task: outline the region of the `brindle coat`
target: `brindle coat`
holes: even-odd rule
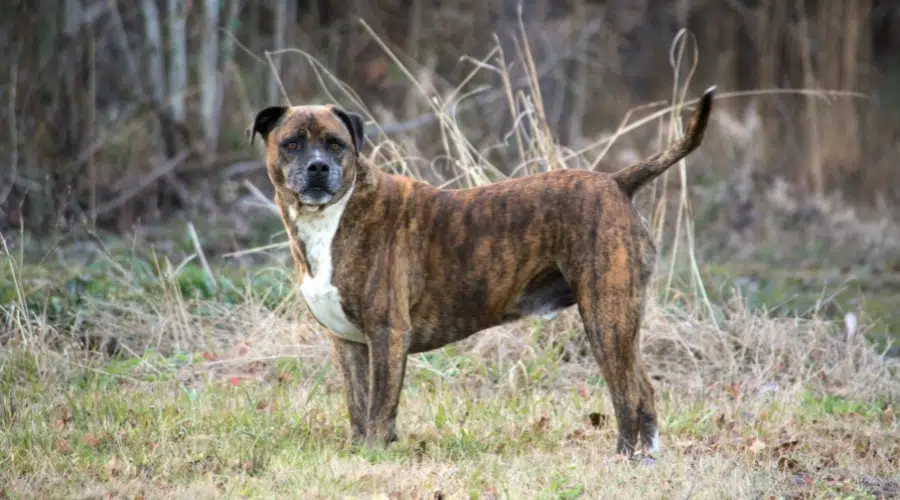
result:
[[[290,241],[299,278],[309,280],[319,272],[310,253],[317,220],[334,209],[335,231],[324,251],[330,253],[332,294],[324,309],[343,322],[318,318],[325,326],[341,324],[342,333],[332,335],[334,358],[342,373],[353,441],[384,445],[395,439],[395,422],[408,354],[433,350],[499,324],[536,314],[546,315],[577,304],[591,348],[609,387],[618,424],[617,452],[631,454],[640,435],[644,447],[659,448],[654,390],[640,354],[639,328],[656,251],[647,229],[631,202],[634,193],[701,144],[712,106],[713,88],[702,96],[683,137],[664,151],[613,174],[571,169],[548,172],[469,189],[441,190],[421,181],[380,171],[359,153],[364,134],[361,117],[332,106],[271,107],[261,110],[248,131],[251,143],[257,132],[265,139],[267,169]],[[311,155],[328,162],[338,179],[323,195],[329,201],[311,206],[299,201],[312,184],[291,181],[309,164]]]

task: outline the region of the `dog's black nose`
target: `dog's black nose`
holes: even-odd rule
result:
[[[323,175],[329,173],[329,167],[327,163],[319,161],[314,161],[307,165],[307,170],[309,174],[319,175]]]

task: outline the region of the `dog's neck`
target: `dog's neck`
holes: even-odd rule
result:
[[[359,202],[375,191],[378,185],[380,172],[367,160],[361,156],[357,161],[357,169],[355,177],[348,187],[337,194],[334,200],[323,206],[308,207],[301,204],[288,205],[286,214],[291,226],[289,235],[298,248],[306,269],[304,274],[314,277],[325,268],[331,268],[331,246],[348,206],[352,201]]]
[[[346,207],[352,196],[355,186],[350,186],[334,203],[330,203],[320,210],[306,211],[303,207],[289,206],[288,212],[293,228],[293,235],[302,248],[308,275],[314,277],[321,271],[327,268],[329,273],[331,266],[331,246]]]

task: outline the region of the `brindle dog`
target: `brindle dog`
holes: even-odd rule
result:
[[[353,442],[385,445],[396,438],[395,423],[408,354],[436,349],[494,326],[533,315],[552,316],[566,307],[577,305],[589,343],[609,387],[618,424],[617,452],[631,455],[639,442],[651,452],[659,449],[654,389],[641,356],[639,334],[646,292],[656,254],[649,232],[631,201],[636,192],[701,144],[712,106],[713,87],[700,98],[684,136],[660,153],[612,174],[573,169],[561,169],[469,189],[445,190],[408,177],[384,173],[363,156],[364,124],[360,116],[334,106],[269,107],[259,111],[248,131],[251,144],[257,133],[265,140],[265,162],[290,243],[302,294],[316,320],[332,332],[333,356],[342,373]]]

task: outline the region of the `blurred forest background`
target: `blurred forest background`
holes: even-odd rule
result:
[[[520,150],[513,136],[534,109],[521,34],[524,28],[549,132],[562,150],[584,152],[568,166],[612,171],[657,150],[668,138],[665,117],[617,138],[609,149],[595,144],[613,135],[630,111],[631,123],[677,98],[694,98],[709,85],[717,84],[720,96],[705,144],[688,159],[687,183],[697,235],[697,258],[707,267],[739,262],[742,267],[709,271],[750,282],[777,304],[802,293],[808,306],[819,308],[827,287],[861,277],[840,307],[895,318],[900,298],[900,167],[900,3],[886,0],[495,0],[450,2],[438,0],[135,0],[7,0],[0,22],[0,89],[0,232],[26,234],[58,244],[88,234],[184,239],[184,221],[192,221],[205,236],[203,245],[211,257],[270,242],[281,223],[262,209],[244,179],[270,194],[258,147],[247,145],[245,130],[258,108],[279,103],[336,102],[367,115],[375,160],[384,168],[414,174],[440,185],[463,186],[441,124],[451,114],[478,153],[505,176],[531,172],[542,147]],[[678,39],[686,49],[678,71],[671,65]],[[383,155],[384,139],[402,147],[402,154]],[[433,95],[449,105],[435,114]],[[677,172],[665,186],[682,189]],[[642,200],[644,214],[660,205]]]
[[[288,48],[302,50],[352,88],[393,139],[405,138],[427,160],[441,143],[427,101],[393,63],[380,42],[397,55],[429,92],[446,95],[499,43],[510,69],[511,84],[521,86],[524,74],[517,58],[518,0],[457,1],[395,0],[358,1],[234,0],[43,0],[31,2],[7,0],[1,19],[2,65],[0,225],[44,233],[65,230],[75,221],[117,230],[161,220],[183,209],[217,211],[233,192],[221,183],[249,174],[264,188],[258,153],[246,144],[244,130],[257,108],[285,101],[264,52]],[[900,119],[900,4],[890,1],[794,0],[523,0],[521,9],[551,130],[563,147],[578,148],[615,129],[629,108],[673,97],[669,47],[680,28],[688,28],[699,52],[688,98],[716,83],[721,91],[785,88],[859,91],[868,98],[773,94],[719,100],[720,126],[703,149],[710,151],[729,140],[752,153],[752,177],[769,188],[775,175],[792,187],[792,193],[822,198],[837,193],[856,208],[892,210],[900,200]],[[504,93],[488,89],[460,104],[460,119],[486,148],[501,142],[511,125]],[[320,78],[307,56],[291,51],[270,56],[293,103],[327,101]],[[731,175],[748,170],[734,152],[693,162],[690,176]],[[476,74],[462,93],[481,85],[500,87],[500,79],[487,69]],[[630,139],[639,156],[652,152],[649,133]],[[507,174],[522,160],[497,154],[496,165]],[[631,157],[612,155],[599,164],[606,170],[619,168]]]

